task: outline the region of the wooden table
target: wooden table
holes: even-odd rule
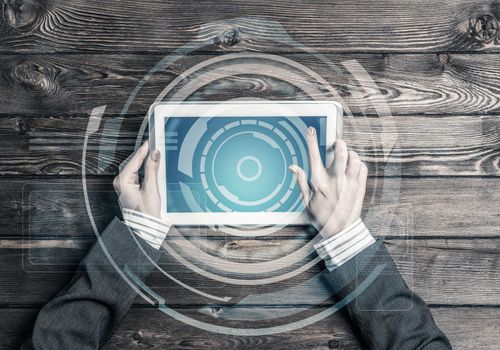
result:
[[[366,208],[376,208],[370,228],[375,235],[386,236],[386,244],[410,286],[429,303],[436,321],[458,349],[497,349],[500,329],[500,182],[500,42],[495,17],[500,19],[499,1],[424,0],[338,1],[158,1],[3,0],[0,30],[0,169],[2,188],[0,195],[0,349],[15,349],[29,333],[39,308],[67,283],[76,265],[95,240],[83,202],[81,157],[85,132],[92,107],[107,105],[104,120],[110,125],[119,121],[124,102],[145,74],[161,59],[186,43],[212,38],[210,46],[155,75],[125,114],[126,126],[117,134],[98,132],[119,145],[115,154],[105,151],[99,155],[99,142],[90,140],[86,171],[92,190],[93,212],[100,229],[118,212],[111,182],[121,161],[132,151],[140,122],[155,96],[174,78],[197,62],[231,52],[261,52],[277,54],[305,65],[319,73],[340,92],[354,116],[346,119],[344,137],[352,148],[360,152],[370,171]],[[139,300],[108,344],[107,349],[166,348],[170,349],[275,348],[333,349],[361,347],[347,323],[341,317],[329,318],[291,333],[259,337],[220,336],[198,330],[159,314]],[[380,89],[353,94],[347,82],[331,77],[328,67],[311,59],[309,55],[279,42],[286,39],[284,33],[250,20],[241,25],[212,24],[228,18],[255,16],[279,23],[292,38],[337,64],[353,60],[361,64]],[[220,257],[248,262],[268,260],[287,247],[303,244],[305,237],[293,231],[264,240],[251,240],[219,235],[205,248]],[[269,99],[278,96],[294,99],[304,97],[272,80],[232,79],[234,90]],[[183,293],[178,287],[157,279],[156,284],[175,297]],[[384,207],[373,194],[384,185],[391,206]],[[199,304],[183,305],[187,314],[198,312]],[[238,97],[221,88],[219,98]],[[199,90],[197,99],[218,98]],[[411,263],[402,248],[413,246]],[[218,310],[214,307],[212,318],[217,322]],[[381,223],[390,214],[394,221]],[[278,43],[268,38],[278,36]]]

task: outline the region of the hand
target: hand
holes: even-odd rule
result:
[[[290,170],[295,174],[306,206],[313,217],[320,227],[320,233],[325,238],[331,237],[357,220],[360,216],[366,188],[367,168],[361,161],[358,155],[353,151],[348,152],[345,142],[341,140],[336,141],[334,147],[334,161],[330,168],[325,169],[320,156],[315,128],[309,127],[307,133],[307,139],[311,177],[311,185],[309,184],[307,176],[303,169],[295,165],[290,166]]]
[[[119,202],[122,209],[125,208],[135,210],[159,218],[160,214],[160,199],[157,182],[157,174],[159,166],[160,154],[157,150],[150,153],[147,140],[136,152],[128,162],[117,177],[113,180],[113,185],[119,196]],[[140,186],[138,172],[149,153],[145,168],[145,174],[142,186]]]

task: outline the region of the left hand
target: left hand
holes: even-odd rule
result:
[[[120,207],[134,210],[159,218],[160,214],[160,197],[157,182],[157,174],[159,166],[160,155],[159,151],[155,150],[150,154],[147,140],[136,152],[128,162],[117,177],[113,180],[113,185],[119,197]],[[138,172],[147,157],[144,180],[142,186],[139,182],[139,177]]]

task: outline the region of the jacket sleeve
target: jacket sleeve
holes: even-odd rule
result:
[[[157,261],[161,253],[139,238],[135,238],[129,228],[119,220],[115,218],[101,235],[102,245],[97,241],[82,261],[69,284],[40,310],[31,336],[20,349],[26,350],[33,349],[41,350],[50,349],[99,349],[113,333],[133,303],[137,293],[125,280],[121,274],[124,270],[128,270],[141,280],[146,279],[153,269],[153,261]],[[116,266],[111,263],[112,258]],[[140,249],[140,244],[144,252]]]
[[[343,298],[348,296],[355,297],[346,307],[350,318],[358,329],[364,341],[370,349],[452,349],[448,339],[436,325],[429,309],[423,300],[409,289],[396,267],[388,252],[379,238],[378,240],[342,265],[330,272],[325,271],[323,276],[326,282],[336,290],[340,289],[339,298]]]

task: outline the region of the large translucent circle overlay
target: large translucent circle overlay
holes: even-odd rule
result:
[[[138,92],[153,73],[161,69],[164,69],[170,65],[165,63],[170,61],[165,58],[156,65],[145,77],[136,88],[130,97],[123,109],[122,114],[126,113],[131,101],[133,100]],[[283,325],[283,328],[279,329],[275,329],[269,333],[271,329],[245,330],[247,329],[237,330],[230,330],[235,331],[242,335],[249,335],[268,334],[277,333],[294,329],[296,329],[293,324],[288,325]],[[231,332],[226,333],[226,330],[220,330],[212,327],[212,325],[206,324],[209,329],[205,328],[203,325],[193,324],[194,326],[212,331],[229,334],[236,334]],[[99,235],[94,222],[87,198],[86,203],[87,209],[96,235]],[[138,137],[136,147],[141,143],[144,128],[147,123],[147,118],[141,127],[141,130]],[[189,318],[185,319],[182,315],[172,315],[172,316],[189,324],[196,321]],[[327,315],[319,315],[311,322],[307,322],[307,324],[313,323],[325,317]],[[84,170],[82,170],[83,179],[85,190],[86,192],[85,175]],[[85,153],[82,157],[83,161],[83,168],[85,168]],[[304,50],[305,48],[297,44],[293,44],[294,46],[298,46],[298,48]],[[334,65],[331,62],[326,62],[330,66]],[[343,100],[339,97],[338,102]],[[123,277],[129,282],[125,276],[121,276]],[[313,55],[318,56],[317,54],[313,53]],[[358,78],[355,74],[354,78]],[[86,141],[84,147],[86,147]]]

